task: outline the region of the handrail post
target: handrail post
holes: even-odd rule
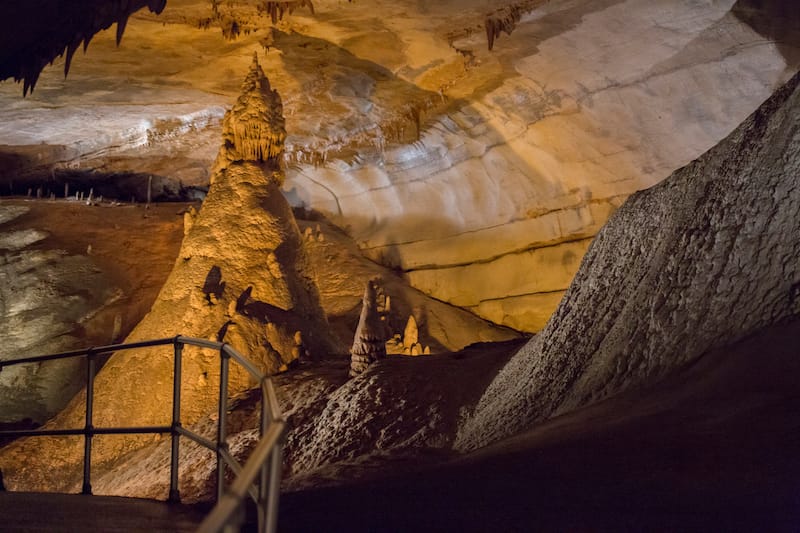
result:
[[[283,461],[282,452],[282,442],[279,442],[272,451],[270,459],[269,490],[268,498],[266,504],[266,521],[263,532],[266,533],[275,533],[277,526],[278,503],[280,492],[280,487],[282,476],[282,465]],[[285,438],[281,436],[281,441]]]
[[[226,446],[227,398],[228,400],[228,378],[230,357],[224,345],[220,350],[220,380],[219,393],[218,416],[217,453],[217,501],[220,501],[224,493],[225,487],[225,482],[226,464],[221,452]]]
[[[269,481],[267,465],[265,461],[261,466],[259,486],[259,499],[257,507],[259,533],[263,533],[266,529],[267,502],[269,494],[269,489],[268,485]],[[269,378],[265,378],[261,380],[261,391],[262,397],[259,429],[260,431],[260,438],[263,438],[269,424],[269,409],[268,402],[269,400],[265,384],[265,380]]]
[[[91,480],[91,461],[93,430],[93,412],[95,368],[96,364],[95,356],[91,348],[87,352],[86,397],[85,426],[84,429],[84,460],[82,494],[92,495]]]
[[[181,424],[180,417],[181,395],[182,357],[183,343],[176,341],[174,347],[173,397],[172,415],[170,479],[169,500],[171,502],[180,503],[179,480],[179,448],[180,436],[177,429]]]

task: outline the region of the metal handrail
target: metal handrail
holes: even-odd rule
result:
[[[211,533],[241,525],[241,516],[237,514],[249,493],[258,508],[258,528],[260,532],[274,532],[276,528],[282,461],[282,447],[286,426],[271,380],[228,344],[179,335],[175,337],[122,344],[118,344],[0,362],[0,371],[9,366],[80,357],[87,357],[85,421],[84,428],[66,429],[0,430],[0,438],[7,437],[83,435],[84,440],[83,479],[82,494],[91,494],[91,466],[92,440],[95,435],[124,434],[171,434],[170,483],[168,501],[179,502],[178,478],[180,436],[185,437],[216,453],[217,463],[217,503],[199,527],[198,532]],[[136,349],[172,344],[174,353],[172,419],[170,426],[154,426],[99,428],[93,426],[94,386],[97,356]],[[216,442],[210,440],[182,426],[180,418],[182,354],[184,345],[219,351],[220,359],[220,378]],[[230,453],[226,439],[229,368],[231,358],[259,382],[262,395],[258,443],[243,467]],[[229,489],[225,485],[225,474],[228,467],[237,475]]]

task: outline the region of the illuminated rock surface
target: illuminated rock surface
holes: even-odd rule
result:
[[[671,371],[693,361],[707,351],[738,340],[762,328],[800,314],[800,232],[796,231],[800,207],[800,78],[799,74],[720,144],[655,187],[632,196],[595,238],[570,288],[545,329],[514,356],[493,381],[461,431],[457,448],[472,449],[501,439],[541,421],[664,377]]]
[[[523,431],[560,413],[569,416],[506,446],[519,451],[530,441],[554,454],[560,434],[585,439],[579,428],[592,427],[600,415],[611,442],[626,443],[655,411],[682,439],[703,438],[685,427],[686,413],[696,417],[725,450],[726,469],[738,456],[730,449],[728,421],[746,425],[750,415],[769,432],[780,422],[781,399],[791,387],[791,379],[777,379],[783,360],[791,359],[791,334],[797,330],[800,241],[794,231],[800,205],[795,179],[800,171],[800,148],[798,144],[800,92],[798,75],[721,144],[656,187],[634,195],[599,234],[557,314],[542,333],[518,350],[519,344],[481,345],[450,356],[420,358],[386,357],[355,378],[346,380],[347,360],[305,365],[276,378],[281,402],[293,421],[286,448],[288,487],[295,489],[341,482],[378,469],[383,473],[450,458],[451,449],[469,450]],[[165,494],[166,475],[155,479],[151,472],[167,473],[167,441],[132,454],[98,477],[103,492],[154,496]],[[231,422],[231,445],[238,454],[252,448],[257,398],[247,395],[238,400]],[[210,491],[213,474],[208,457],[197,450],[185,450],[189,463],[184,480],[189,498],[201,498]],[[780,339],[779,357],[770,356],[769,378],[752,377],[757,346],[773,336]],[[753,438],[741,440],[749,456],[755,449],[772,450],[771,434],[735,425]],[[619,393],[628,395],[583,413],[579,408]],[[728,346],[754,333],[758,336],[736,344],[731,368],[725,365]],[[749,382],[746,399],[731,392],[731,384]],[[647,430],[648,439],[667,440],[659,424]],[[539,468],[559,471],[558,454]],[[213,431],[213,417],[202,417],[197,427]],[[788,335],[775,330],[794,318]],[[706,417],[708,405],[720,416]],[[645,453],[635,461],[654,460]],[[659,395],[647,397],[650,385]],[[763,475],[762,466],[747,469]],[[628,437],[614,440],[615,430]],[[595,457],[582,455],[584,461],[597,462]],[[537,490],[549,493],[546,483]],[[757,395],[765,386],[770,394]]]
[[[388,327],[401,332],[407,316],[413,311],[424,317],[423,332],[438,350],[457,350],[477,340],[498,341],[518,337],[513,331],[497,328],[467,312],[436,301],[407,286],[399,276],[361,256],[356,246],[338,230],[323,223],[325,239],[318,223],[315,238],[305,242],[278,187],[281,178],[273,145],[283,142],[278,98],[255,63],[244,85],[244,95],[234,108],[235,116],[227,124],[211,190],[199,212],[187,211],[184,215],[187,232],[172,271],[150,312],[128,337],[129,341],[183,334],[229,342],[270,373],[300,356],[296,334],[299,330],[305,357],[318,358],[338,353],[344,362],[347,345],[337,343],[329,334],[312,271],[321,273],[322,300],[326,311],[335,319],[340,338],[352,339],[355,323],[349,324],[354,310],[356,320],[365,281],[380,275],[397,311],[386,319]],[[96,382],[96,425],[152,424],[168,417],[164,399],[170,397],[171,351],[154,349],[114,357],[102,370]],[[8,447],[0,462],[14,487],[45,487],[63,490],[73,486],[80,458],[77,448],[63,442],[26,440]],[[189,421],[205,414],[215,400],[218,362],[213,354],[198,354],[187,347],[184,364],[184,419]],[[95,447],[100,463],[138,445],[121,439],[98,439]],[[80,426],[82,395],[53,424]],[[51,466],[27,464],[26,456],[47,454],[49,449],[60,465],[57,473]],[[234,391],[249,384],[234,372]],[[248,117],[272,127],[249,128]],[[161,206],[151,208],[160,212],[168,207]]]
[[[406,270],[412,285],[438,298],[469,309],[496,322],[527,330],[541,329],[575,273],[593,235],[628,194],[656,183],[712,146],[737,125],[794,69],[780,51],[729,11],[733,2],[689,5],[666,1],[552,3],[522,18],[512,36],[500,39],[491,55],[483,51],[482,35],[456,40],[453,45],[474,55],[475,62],[458,82],[443,91],[457,102],[444,113],[424,121],[418,140],[349,161],[334,161],[331,152],[323,169],[302,166],[298,174],[289,174],[286,187],[296,187],[299,199],[327,214],[335,223],[346,226],[371,257]],[[422,74],[414,82],[424,87]]]
[[[96,167],[109,175],[119,168],[212,188],[199,214],[186,214],[187,235],[172,274],[151,313],[129,338],[135,340],[179,332],[229,341],[272,371],[308,350],[310,357],[275,379],[293,426],[287,441],[288,486],[298,488],[348,479],[350,468],[430,454],[434,459],[479,447],[634,387],[649,385],[704,354],[799,313],[797,260],[797,79],[718,147],[648,191],[635,194],[593,242],[592,237],[628,195],[659,181],[721,139],[797,68],[797,40],[784,42],[732,8],[744,2],[687,3],[664,0],[555,1],[529,15],[511,12],[514,32],[495,42],[491,55],[474,21],[484,20],[487,2],[382,3],[379,21],[372,12],[342,3],[320,2],[315,18],[297,15],[266,35],[241,25],[239,39],[220,46],[218,35],[194,27],[202,3],[176,0],[161,20],[141,16],[133,41],[151,48],[178,41],[166,58],[138,68],[140,50],[98,46],[100,61],[75,72],[74,87],[92,90],[77,113],[74,94],[55,95],[68,84],[43,74],[34,99],[5,107],[3,140],[26,145],[8,150],[29,157],[19,165],[30,181]],[[313,209],[346,231],[369,256],[393,267],[423,291],[520,330],[537,330],[547,322],[588,248],[588,256],[555,316],[530,344],[481,345],[434,357],[388,356],[347,381],[347,359],[309,361],[335,347],[320,309],[337,309],[336,333],[355,325],[364,282],[374,275],[375,265],[337,271],[317,295],[307,265],[332,262],[352,252],[332,251],[348,240],[324,222],[298,229],[280,186],[293,205]],[[98,425],[166,421],[170,354],[149,352],[124,360],[114,358],[98,379]],[[391,333],[399,334],[412,315],[418,342],[454,351],[477,339],[498,340],[515,336],[402,287],[397,277],[386,284],[392,299]],[[134,452],[133,441],[97,439],[97,491],[156,496],[164,490],[165,440]],[[0,462],[11,487],[74,488],[79,438],[40,445],[21,440],[2,451]],[[188,352],[185,419],[211,433],[216,360]],[[248,90],[222,125],[219,120],[238,70],[261,47],[273,83],[285,96],[282,118],[269,85],[255,68],[247,79]],[[253,445],[256,397],[248,392],[236,399],[231,429],[232,452],[242,457]],[[208,455],[187,446],[183,479],[191,499],[209,495],[213,466]],[[8,249],[34,244],[39,235],[27,230],[3,237]],[[104,75],[115,83],[100,91],[101,74],[113,64],[143,81],[128,85],[113,68]],[[81,397],[55,423],[80,425]],[[225,141],[214,166],[210,167],[220,128]],[[285,142],[286,181],[277,163]],[[46,457],[49,464],[32,466],[30,457]],[[234,375],[235,389],[250,383]],[[127,110],[120,102],[140,100]]]
[[[304,346],[317,358],[339,351],[331,338],[296,222],[279,188],[281,177],[277,162],[284,134],[279,100],[255,59],[242,87],[242,96],[226,118],[223,142],[211,190],[183,242],[174,267],[151,310],[128,337],[127,341],[168,337],[177,333],[231,343],[265,372],[273,373],[296,358],[296,332],[301,331]],[[103,426],[162,424],[169,416],[163,399],[170,398],[172,358],[171,351],[157,348],[112,357],[99,374],[95,386],[95,425]],[[210,410],[216,401],[219,366],[217,356],[187,347],[184,357],[183,419],[190,422]],[[58,426],[76,426],[83,416],[82,397],[77,397],[51,424]],[[99,440],[95,448],[98,460],[107,460],[136,443],[134,439],[112,442]],[[250,385],[244,374],[232,372],[232,393]],[[78,449],[63,445],[58,453],[65,459],[78,454]],[[22,443],[22,449],[49,446],[41,441]],[[258,127],[248,128],[248,120],[260,119]]]
[[[117,50],[113,32],[95,37],[86,58],[76,59],[66,83],[57,68],[43,73],[32,99],[20,101],[18,85],[3,86],[0,143],[26,146],[24,167],[38,169],[32,175],[94,169],[99,175],[127,171],[160,176],[174,188],[208,183],[224,105],[237,89],[237,76],[255,50],[268,50],[263,62],[274,86],[285,96],[287,178],[283,188],[292,203],[315,209],[346,230],[372,258],[405,271],[414,287],[499,323],[531,332],[541,329],[575,273],[593,235],[628,194],[656,183],[721,140],[796,69],[798,61],[796,29],[771,34],[746,15],[749,2],[682,3],[673,0],[553,1],[521,15],[511,36],[502,35],[490,53],[482,26],[489,14],[510,6],[478,0],[439,3],[377,2],[368,9],[349,3],[318,1],[314,12],[301,8],[270,31],[268,18],[244,1],[220,7],[222,18],[239,21],[238,40],[221,41],[221,18],[203,30],[208,4],[197,0],[173,0],[159,17],[138,13],[127,26],[125,43]],[[168,42],[170,53],[154,58],[152,52]],[[21,154],[22,148],[10,146],[4,150]]]
[[[131,207],[87,206],[76,201],[62,202],[13,200],[0,203],[0,359],[6,360],[108,344],[122,339],[148,311],[164,281],[179,247],[180,219],[175,216],[176,205],[160,209],[151,209],[147,218],[143,217],[144,209]],[[78,361],[62,361],[7,369],[0,373],[0,422],[11,422],[28,418],[41,423],[57,413],[82,386],[85,373]]]

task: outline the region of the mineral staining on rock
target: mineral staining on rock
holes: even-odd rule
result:
[[[352,347],[350,351],[351,357],[350,376],[353,377],[365,371],[370,364],[386,357],[386,325],[379,309],[378,298],[378,280],[370,280],[366,285],[363,299],[362,308]]]
[[[543,331],[514,356],[488,387],[474,413],[461,430],[457,446],[469,450],[506,437],[537,422],[658,379],[714,349],[730,344],[757,330],[800,314],[800,234],[797,230],[800,197],[800,74],[792,79],[723,142],[657,186],[632,196],[597,235],[563,300]]]

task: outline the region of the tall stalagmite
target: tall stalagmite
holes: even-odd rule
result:
[[[279,189],[283,178],[280,164],[285,133],[280,96],[271,86],[255,58],[242,87],[241,95],[223,123],[223,143],[218,156],[209,193],[200,211],[193,217],[173,269],[152,308],[128,338],[128,342],[180,334],[228,342],[267,372],[275,372],[298,356],[296,333],[301,332],[303,348],[315,356],[339,350],[332,340],[292,211]],[[95,389],[95,426],[102,427],[169,423],[172,371],[172,350],[162,348],[114,355],[98,375]],[[61,443],[28,440],[17,443],[0,454],[0,466],[6,474],[7,483],[16,490],[26,487],[68,488],[71,484],[64,480],[80,463],[79,446],[65,446]],[[218,355],[186,347],[184,351],[182,416],[185,424],[212,410],[216,404],[219,370]],[[136,439],[119,440],[97,439],[94,459],[103,463],[140,444]],[[48,427],[82,427],[84,394],[80,394]],[[250,385],[243,372],[232,372],[232,394]],[[22,469],[29,457],[50,457],[47,467]],[[62,465],[63,477],[51,467],[55,464]]]
[[[366,285],[360,317],[351,351],[351,361],[350,376],[353,377],[365,371],[369,365],[379,359],[386,357],[386,329],[379,310],[377,299],[378,287],[377,280],[370,280]]]

